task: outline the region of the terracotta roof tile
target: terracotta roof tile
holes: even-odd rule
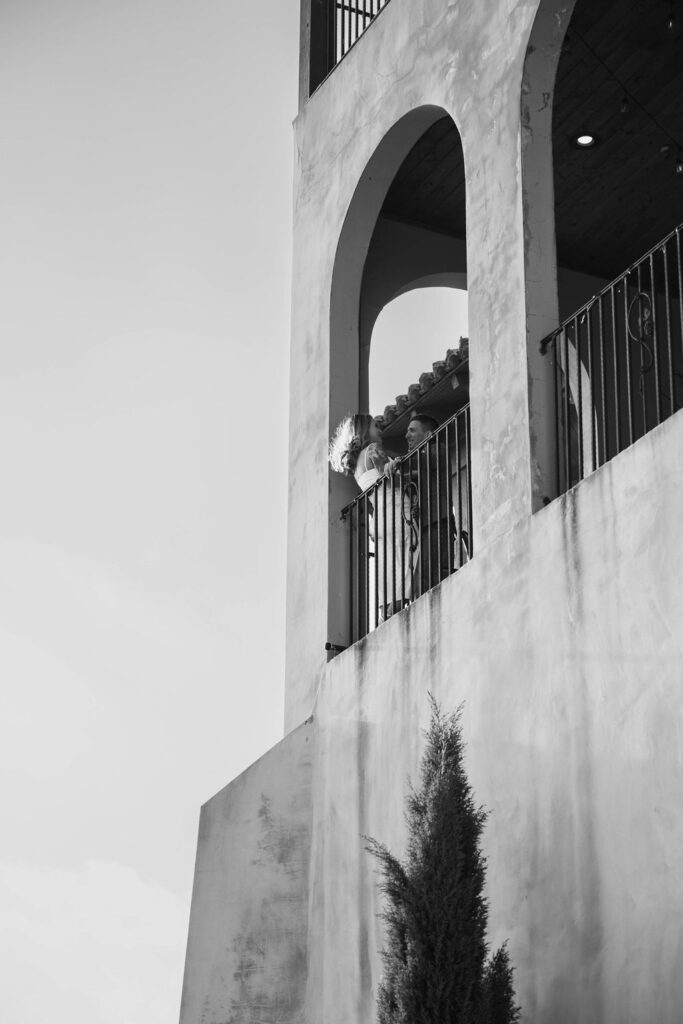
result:
[[[395,419],[428,397],[430,390],[446,376],[468,360],[469,352],[469,338],[461,337],[457,347],[447,350],[445,359],[433,363],[432,370],[421,374],[418,382],[410,385],[406,394],[397,396],[394,403],[385,407],[383,414],[375,417],[378,427],[382,430],[389,426]]]

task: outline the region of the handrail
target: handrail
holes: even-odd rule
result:
[[[470,479],[470,429],[469,406],[467,404],[411,451],[397,461],[392,475],[378,480],[344,507],[340,516],[348,525],[349,539],[350,643],[361,638],[387,618],[399,611],[461,567],[472,556],[472,501]]]
[[[322,51],[313,62],[317,70],[310,82],[312,93],[351,49],[376,17],[388,4],[390,0],[323,0],[315,17],[320,27],[320,33],[315,33]],[[315,8],[317,0],[311,0]]]
[[[540,342],[540,352],[553,358],[556,441],[557,492],[563,493],[683,407],[683,263],[681,253],[683,227],[681,223]]]

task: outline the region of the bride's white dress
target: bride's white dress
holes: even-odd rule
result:
[[[401,493],[397,479],[393,485],[390,479],[385,484],[377,487],[369,498],[372,504],[371,535],[374,545],[379,610],[381,619],[388,617],[392,612],[401,608],[404,602],[412,599],[413,566],[417,564],[414,531],[411,531],[410,512],[404,520],[404,497]],[[383,478],[383,470],[390,458],[381,446],[373,442],[360,452],[354,476],[361,491],[366,491]],[[371,590],[374,594],[375,566],[369,566]]]

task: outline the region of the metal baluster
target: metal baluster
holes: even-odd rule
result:
[[[452,456],[450,438],[452,427],[455,425],[453,420],[447,424],[445,433],[446,453],[446,467],[447,471],[446,486],[446,492],[447,508],[450,522],[450,517],[453,513],[452,479],[451,462]],[[454,570],[454,553],[453,544],[459,542],[460,534],[460,525],[456,525],[456,534],[455,539],[451,537],[448,547],[448,570],[449,576]]]
[[[610,291],[612,326],[613,358],[614,368],[614,385],[615,417],[615,450],[614,454],[618,454],[621,449],[621,422],[620,424],[621,411],[619,377],[618,340],[616,312],[616,292],[615,287],[611,287]]]
[[[574,317],[574,324],[576,348],[577,372],[577,404],[578,444],[578,480],[583,479],[584,473],[583,416],[582,373],[581,344],[581,327],[579,317]]]
[[[437,550],[437,566],[438,580],[440,581],[444,578],[443,567],[443,557],[445,553],[442,549],[446,537],[450,528],[450,518],[446,519],[448,526],[448,530],[444,533],[444,516],[442,487],[444,452],[444,431],[441,427],[437,434],[436,443],[437,471],[436,484],[437,482],[437,513],[438,517]]]
[[[555,466],[556,484],[557,494],[562,493],[561,474],[561,421],[560,398],[560,377],[559,334],[555,333],[550,339],[551,355],[553,362],[553,392],[555,427],[555,451],[556,459]]]
[[[681,229],[677,228],[675,233],[676,237],[677,267],[678,289],[678,293],[680,328],[680,341],[681,355],[683,358],[683,263],[681,255],[681,239],[680,237]]]
[[[368,492],[364,492],[364,512],[365,550],[366,554],[365,561],[366,570],[365,575],[365,629],[363,635],[367,635],[370,630],[370,549],[369,523],[368,502]]]
[[[465,429],[466,451],[467,481],[467,503],[468,515],[467,519],[468,527],[468,558],[471,559],[474,551],[474,540],[473,542],[474,529],[472,515],[472,493],[471,472],[472,468],[471,451],[471,431],[470,408],[468,403],[465,410]]]
[[[393,615],[396,606],[397,597],[396,592],[396,550],[397,546],[396,525],[396,499],[395,474],[392,473],[391,480],[391,526],[392,548],[391,554],[392,576],[391,610]]]
[[[361,623],[361,584],[362,562],[361,528],[360,511],[360,502],[358,499],[354,504],[356,516],[356,551],[355,568],[356,572],[355,581],[355,633],[354,637],[356,640],[360,639],[362,626]]]
[[[372,490],[374,501],[373,517],[374,523],[374,605],[374,628],[378,627],[379,603],[379,563],[377,538],[378,528],[378,514],[377,503],[378,487],[376,484]]]
[[[407,568],[406,563],[406,533],[405,510],[404,465],[402,461],[399,465],[399,499],[401,503],[401,603],[403,608],[406,601],[406,588],[405,584]]]
[[[632,374],[630,351],[630,340],[628,330],[629,319],[628,279],[625,275],[623,282],[624,308],[624,319],[625,317],[624,331],[626,350],[625,354],[626,358],[627,394],[627,405],[629,438],[628,445],[632,444],[634,439],[634,432],[633,425],[634,415],[631,374]]]
[[[332,51],[334,55],[333,67],[338,62],[341,56],[339,49],[339,24],[341,12],[338,0],[331,0],[332,36]]]
[[[569,341],[568,336],[569,328],[567,324],[564,330],[564,429],[565,455],[565,491],[570,489],[571,485],[571,455],[570,432],[570,400],[569,355]]]
[[[428,553],[427,586],[430,590],[433,584],[432,545],[432,455],[431,447],[432,445],[432,439],[430,436],[427,440],[423,453],[426,457],[425,475],[426,475],[427,511]]]
[[[643,334],[642,330],[643,318],[641,312],[643,308],[640,297],[643,292],[642,277],[642,263],[638,263],[636,275],[638,292],[635,302],[635,306],[639,320],[639,337],[641,340],[639,347],[640,363],[639,382],[639,390],[641,398],[641,408],[643,420],[642,427],[643,427],[642,434],[644,435],[648,429],[646,382],[645,373],[645,351],[642,343],[643,339]]]
[[[382,541],[383,557],[382,561],[383,605],[384,609],[383,616],[386,620],[387,614],[388,596],[387,557],[387,517],[386,513],[387,491],[387,482],[386,478],[382,477],[380,483],[382,494],[382,514],[383,520]]]
[[[353,597],[354,593],[354,536],[353,523],[355,503],[350,506],[349,525],[349,627],[350,644],[355,641],[354,630],[354,601]],[[346,515],[343,511],[341,519],[346,520]]]
[[[601,406],[602,450],[602,460],[598,462],[599,465],[603,464],[609,457],[607,430],[606,399],[605,366],[604,341],[604,295],[600,295],[598,308],[599,314],[599,352],[600,374]]]
[[[672,415],[674,411],[674,383],[673,362],[671,308],[670,303],[669,265],[669,239],[667,239],[662,249],[665,297],[666,323],[666,337],[668,364],[668,380],[670,391],[670,403],[669,415]]]
[[[426,478],[427,522],[429,555],[428,566],[428,588],[430,589],[434,584],[434,574],[433,555],[434,545],[433,522],[433,515],[435,499],[434,491],[433,470],[433,461],[434,457],[433,446],[433,437],[429,437],[423,452],[423,457],[427,460],[424,469]]]
[[[655,275],[654,254],[650,253],[649,259],[650,277],[651,305],[652,331],[652,348],[654,368],[655,388],[655,408],[656,426],[661,423],[660,371],[659,356],[659,345],[657,311],[657,294],[655,280]]]
[[[458,568],[462,567],[464,561],[463,554],[463,515],[462,484],[461,467],[462,463],[461,452],[461,422],[462,416],[458,414],[454,423],[455,435],[456,459],[456,486],[458,506],[457,516],[458,524]],[[469,522],[468,524],[468,543],[469,541]]]
[[[598,467],[597,448],[596,423],[595,382],[595,364],[593,338],[591,320],[593,314],[594,304],[592,304],[587,311],[587,329],[588,363],[590,398],[591,438],[591,473]]]
[[[415,516],[411,515],[411,532],[414,530],[417,535],[418,565],[419,572],[416,573],[418,578],[417,583],[419,595],[423,593],[422,587],[424,572],[424,555],[422,541],[422,531],[421,527],[423,514],[421,461],[419,449],[411,453],[411,459],[415,465],[417,484],[417,507]]]

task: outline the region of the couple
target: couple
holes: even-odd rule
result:
[[[353,476],[362,491],[366,491],[384,477],[388,483],[374,490],[373,535],[379,589],[385,600],[377,598],[383,618],[400,609],[405,601],[413,600],[449,574],[449,548],[452,536],[451,515],[443,495],[436,495],[437,477],[435,467],[436,451],[428,452],[425,447],[396,477],[399,458],[393,458],[384,450],[379,429],[371,415],[347,416],[339,426],[330,445],[329,460],[334,471]],[[433,418],[423,414],[417,414],[411,418],[405,435],[409,452],[417,448],[439,425]],[[395,584],[392,574],[394,558],[396,562]],[[441,472],[441,477],[445,485],[447,473]],[[422,503],[417,499],[421,489],[423,493]],[[385,570],[388,579],[384,585]]]

